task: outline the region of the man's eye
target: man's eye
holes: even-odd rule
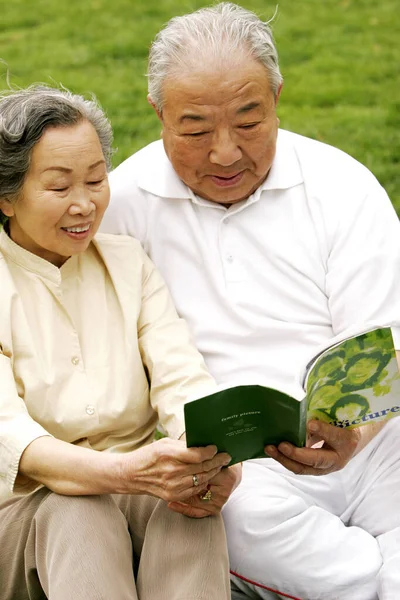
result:
[[[91,181],[89,181],[88,184],[91,185],[95,185],[93,186],[101,184],[103,181],[103,179],[99,179],[101,180]]]
[[[255,127],[260,123],[258,122],[253,123],[245,124],[238,126],[242,129],[251,129]]]
[[[68,188],[66,187],[61,187],[57,188],[52,188],[52,191],[59,192],[63,192],[67,191]]]
[[[203,132],[198,132],[184,134],[187,136],[192,137],[199,137],[207,134],[209,132],[205,132],[201,131]]]

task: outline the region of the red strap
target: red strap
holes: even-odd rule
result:
[[[246,582],[256,586],[267,590],[280,595],[291,600],[302,600],[301,598],[295,597],[279,591],[261,584],[251,580],[243,576],[238,574],[231,570],[230,573],[235,576]]]

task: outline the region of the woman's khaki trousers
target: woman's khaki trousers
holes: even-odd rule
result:
[[[0,505],[0,600],[9,600],[96,600],[226,600],[230,598],[228,564],[225,535],[221,517],[211,517],[203,519],[191,519],[170,511],[165,502],[148,496],[61,496],[43,488],[26,497],[15,497]]]

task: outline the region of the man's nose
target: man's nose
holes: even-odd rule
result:
[[[227,167],[239,161],[242,157],[242,152],[240,147],[235,140],[234,135],[227,130],[215,134],[212,141],[212,147],[209,154],[209,159],[211,163]]]

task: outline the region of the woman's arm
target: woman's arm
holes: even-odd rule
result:
[[[203,358],[196,348],[186,322],[178,316],[167,287],[162,277],[149,258],[141,248],[142,272],[142,292],[141,307],[138,323],[138,335],[140,354],[151,380],[150,399],[153,407],[157,412],[162,425],[171,437],[179,438],[184,430],[183,405],[191,398],[204,396],[216,391],[216,382],[208,372]]]
[[[20,460],[18,477],[21,483],[27,478],[44,485],[56,493],[68,495],[89,495],[115,493],[130,494],[149,494],[169,502],[185,500],[207,488],[208,481],[214,477],[231,458],[225,454],[216,454],[216,446],[186,449],[184,442],[167,439],[163,439],[126,454],[116,454],[96,451],[78,446],[47,436],[43,436],[32,441],[23,452]],[[200,484],[194,488],[193,477],[195,473]]]

